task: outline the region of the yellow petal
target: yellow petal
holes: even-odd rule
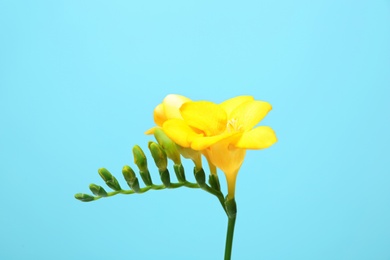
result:
[[[165,97],[162,104],[163,104],[164,113],[167,119],[171,119],[175,118],[180,119],[182,118],[179,110],[183,103],[191,101],[189,98],[179,95],[174,94],[170,94]]]
[[[199,136],[194,138],[191,144],[191,148],[195,150],[203,150],[223,140],[225,141],[225,139],[230,138],[237,135],[237,133],[228,133],[228,132],[223,134],[209,137],[203,137]],[[241,135],[241,133],[238,134]]]
[[[238,148],[249,149],[262,149],[270,147],[272,145],[277,142],[277,138],[273,129],[267,126],[260,126],[256,128],[244,133],[241,137],[235,144],[234,146]]]
[[[166,120],[167,119],[165,115],[164,109],[162,104],[159,104],[154,110],[154,114],[153,112],[154,117],[154,121],[158,126],[162,126],[162,125]]]
[[[194,102],[188,102],[183,104],[180,109],[183,118],[187,124],[193,127],[203,131],[207,136],[211,136],[216,135],[223,132],[226,128],[227,116],[225,111],[218,105],[214,103],[206,101],[198,101]]]
[[[157,127],[153,127],[151,128],[144,132],[146,133],[143,134],[149,135],[154,134],[155,130]]]
[[[179,119],[171,119],[166,121],[163,125],[163,130],[168,137],[174,142],[179,145],[183,147],[190,147],[191,142],[190,141],[197,137],[202,135],[194,132],[191,127],[188,126],[183,120]]]
[[[235,148],[231,148],[230,142],[221,141],[212,146],[208,149],[206,151],[209,157],[213,164],[223,171],[226,177],[226,181],[228,186],[228,197],[233,199],[235,192],[235,186],[237,174],[244,160],[246,151],[245,149]]]
[[[235,127],[237,131],[243,131],[251,129],[263,119],[272,108],[272,107],[268,102],[260,101],[250,101],[243,103],[231,112],[229,119],[229,122],[234,122]]]
[[[227,100],[221,103],[220,105],[226,112],[228,117],[230,117],[231,112],[240,105],[244,103],[249,101],[253,101],[255,99],[251,96],[239,96]]]

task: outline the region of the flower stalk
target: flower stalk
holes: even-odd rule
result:
[[[109,197],[119,194],[140,194],[152,190],[174,189],[184,187],[201,189],[217,197],[228,218],[225,247],[224,260],[231,260],[234,234],[237,212],[237,207],[235,199],[235,191],[237,175],[245,158],[246,150],[266,149],[278,141],[274,132],[269,126],[256,126],[268,113],[273,107],[267,102],[255,100],[252,96],[239,96],[225,101],[219,104],[207,101],[193,101],[186,97],[170,94],[154,110],[154,120],[157,126],[147,130],[145,134],[153,134],[157,142],[149,142],[148,147],[159,173],[161,184],[154,184],[148,168],[147,157],[139,145],[133,147],[134,164],[138,167],[140,179],[130,166],[125,165],[122,170],[123,177],[130,189],[126,190],[122,188],[117,179],[105,168],[101,168],[97,171],[105,183],[113,191],[107,191],[102,187],[93,183],[89,187],[94,196],[83,193],[75,193],[75,198],[84,202],[94,201],[104,197]],[[196,183],[187,181],[182,163],[182,157],[193,160],[194,164],[194,176]],[[226,198],[221,190],[217,169],[222,171],[226,178],[227,188]],[[206,159],[210,170],[207,181],[202,164],[202,156]],[[169,164],[168,159],[172,161],[177,181],[172,180],[168,168]],[[140,186],[142,180],[144,187]]]

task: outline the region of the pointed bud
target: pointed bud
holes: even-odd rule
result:
[[[95,197],[92,196],[87,194],[81,193],[77,193],[76,195],[75,193],[75,198],[83,202],[89,202],[95,200]]]
[[[106,191],[105,192],[104,188],[98,185],[94,184],[90,184],[90,186],[89,187],[91,191],[94,195],[102,197],[106,197],[108,195]]]
[[[184,168],[182,164],[174,164],[174,170],[177,178],[179,182],[184,182],[186,181]]]
[[[154,142],[149,142],[148,146],[156,165],[161,172],[166,170],[167,168],[167,156],[163,149],[162,149],[160,145]]]
[[[181,164],[181,159],[180,154],[175,143],[166,135],[162,129],[158,127],[154,129],[154,135],[157,141],[161,146],[166,153],[168,158],[172,160],[175,164]]]
[[[122,173],[126,181],[130,188],[134,190],[137,194],[138,193],[140,192],[140,188],[138,178],[137,178],[135,173],[131,167],[126,165],[125,165],[122,170]]]
[[[145,185],[149,186],[153,185],[149,171],[147,165],[147,160],[145,155],[142,149],[137,145],[133,147],[134,164],[135,163],[139,169],[139,172],[142,179],[145,184]]]
[[[133,150],[134,162],[138,167],[140,171],[148,171],[147,164],[147,159],[142,149],[137,145],[133,147]]]
[[[121,188],[117,180],[108,170],[104,168],[100,168],[99,170],[98,168],[98,172],[101,177],[110,188],[117,191],[120,190],[121,190]]]

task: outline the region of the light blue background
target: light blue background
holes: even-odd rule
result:
[[[89,183],[103,184],[97,173],[97,168],[106,167],[125,185],[120,173],[123,165],[132,164],[131,149],[136,143],[145,148],[150,137],[142,133],[153,125],[152,112],[154,107],[169,93],[182,94],[196,100],[203,99],[219,102],[238,95],[248,94],[271,103],[274,108],[262,123],[275,129],[280,141],[270,149],[249,152],[239,175],[237,186],[238,215],[232,259],[301,260],[328,259],[381,260],[390,259],[390,101],[390,1],[358,1],[336,0],[312,1],[13,1],[1,0],[0,8],[0,259],[222,259],[227,221],[216,199],[202,191],[185,189],[148,192],[141,196],[120,195],[90,203],[81,203],[72,197],[77,192],[89,192]],[[187,174],[192,181],[191,164],[187,164]]]

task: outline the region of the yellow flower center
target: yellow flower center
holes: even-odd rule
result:
[[[235,118],[231,118],[233,119],[228,120],[227,124],[226,129],[228,133],[234,132],[238,132],[241,131],[242,127],[243,126],[239,125],[238,120]]]

